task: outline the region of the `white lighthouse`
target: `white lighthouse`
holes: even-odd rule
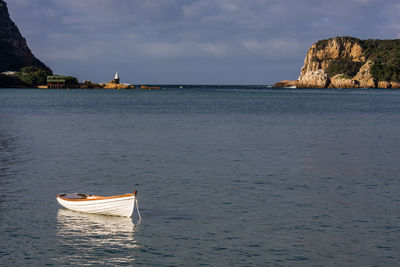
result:
[[[116,72],[115,75],[113,82],[117,84],[119,84],[120,79],[119,78],[118,72]]]

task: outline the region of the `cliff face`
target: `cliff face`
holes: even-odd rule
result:
[[[21,35],[18,28],[10,18],[6,2],[0,0],[0,68],[0,72],[7,71],[11,70],[16,71],[25,66],[35,66],[50,72],[52,70],[34,56],[27,45],[26,40]]]
[[[329,39],[318,41],[309,48],[302,68],[298,80],[294,81],[277,83],[276,86],[289,86],[294,83],[298,88],[372,88],[376,87],[385,88],[397,88],[400,81],[400,40],[362,40],[350,37],[337,37]]]
[[[304,62],[304,65],[301,70],[300,78],[304,76],[307,72],[312,71],[316,71],[320,69],[326,70],[331,62],[334,60],[339,60],[344,59],[351,58],[352,61],[359,62],[365,62],[365,58],[363,55],[363,49],[359,44],[345,38],[335,38],[324,41],[320,41],[312,45],[309,49]]]

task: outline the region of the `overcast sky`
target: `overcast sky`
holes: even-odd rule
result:
[[[269,84],[285,79],[297,79],[308,48],[317,40],[338,36],[352,36],[364,39],[391,39],[400,38],[400,2],[396,0],[6,0],[11,15],[34,54],[53,69],[55,73],[75,76],[80,80],[89,80],[100,82],[111,80],[117,70],[122,81],[131,83],[192,84]]]

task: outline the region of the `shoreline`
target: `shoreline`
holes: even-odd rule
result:
[[[106,88],[102,87],[92,88],[81,87],[63,88],[49,88],[46,86],[38,86],[34,87],[30,86],[0,87],[0,90],[4,89],[17,90],[21,89],[42,90],[119,90],[135,90],[139,91],[154,90],[176,90],[180,91],[197,90],[202,90],[206,91],[213,90],[257,90],[261,91],[264,90],[277,91],[281,90],[282,91],[295,90],[300,91],[304,90],[327,91],[335,91],[339,90],[346,91],[364,91],[368,90],[379,91],[399,91],[399,88],[388,88],[368,87],[346,88],[347,87],[339,88],[334,88],[330,87],[326,88],[314,87],[306,87],[286,86],[264,85],[197,85],[186,85],[186,86],[163,84],[153,86],[137,86],[129,88]]]

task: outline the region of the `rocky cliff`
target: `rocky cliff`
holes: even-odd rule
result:
[[[0,72],[9,71],[16,71],[20,69],[25,66],[35,66],[46,71],[50,72],[52,70],[34,56],[27,45],[25,38],[22,37],[20,31],[14,23],[10,18],[6,2],[0,0]]]
[[[351,37],[338,37],[329,39],[318,41],[309,48],[302,68],[298,80],[294,81],[282,81],[274,85],[278,87],[295,86],[299,88],[394,88],[400,88],[400,40],[362,40]]]

